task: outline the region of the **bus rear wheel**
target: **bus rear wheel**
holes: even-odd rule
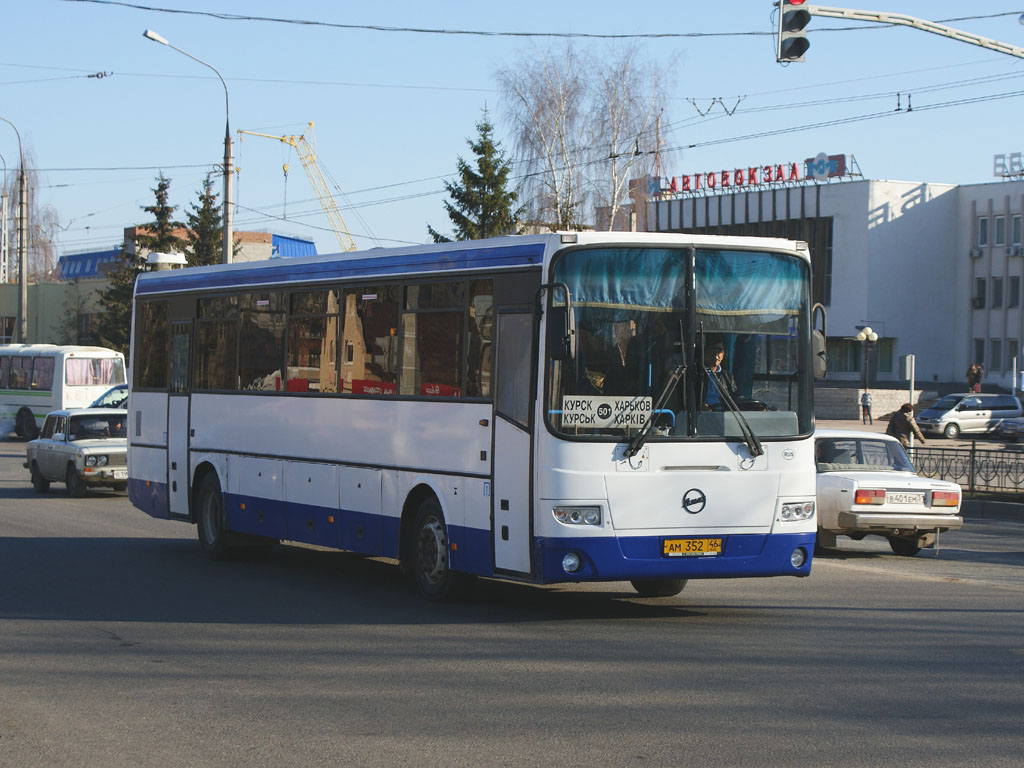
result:
[[[196,495],[196,518],[199,542],[204,552],[213,560],[225,560],[229,555],[228,534],[223,496],[216,473],[210,472],[203,477]]]
[[[28,440],[33,440],[37,438],[39,433],[35,418],[32,412],[26,408],[22,408],[18,413],[16,417],[15,431],[18,436]]]
[[[677,595],[682,592],[688,580],[686,579],[654,579],[650,580],[634,580],[630,582],[633,587],[640,596],[648,598],[663,597],[671,597]]]
[[[417,512],[412,533],[411,568],[417,588],[421,595],[429,600],[440,602],[457,600],[467,595],[473,583],[472,576],[451,570],[449,566],[449,543],[446,524],[439,504],[433,497],[423,501]]]

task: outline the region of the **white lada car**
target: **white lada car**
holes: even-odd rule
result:
[[[859,540],[868,535],[885,536],[896,555],[914,556],[924,547],[934,547],[939,532],[962,528],[963,520],[959,513],[962,493],[958,483],[919,477],[899,442],[892,437],[872,432],[821,429],[815,432],[817,468],[817,547],[834,548],[838,534]]]
[[[47,415],[39,437],[27,443],[25,467],[30,470],[32,483],[37,493],[46,493],[52,481],[65,483],[68,493],[73,496],[83,496],[88,487],[107,486],[121,492],[127,488],[127,443],[125,427],[127,412],[121,409],[98,409],[88,409],[55,411]]]

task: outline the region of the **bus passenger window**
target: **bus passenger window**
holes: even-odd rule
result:
[[[351,346],[351,363],[347,358],[341,374],[343,392],[357,394],[396,395],[398,359],[398,285],[346,288],[344,299],[344,315],[342,329],[342,343],[347,347]]]

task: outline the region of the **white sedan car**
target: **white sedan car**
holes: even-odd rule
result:
[[[127,411],[119,409],[79,409],[55,411],[47,415],[42,431],[38,438],[27,443],[25,467],[29,469],[33,486],[37,493],[45,493],[53,481],[66,483],[67,493],[73,496],[83,496],[89,487],[105,486],[121,492],[127,488],[127,442],[125,428]]]
[[[822,429],[816,431],[818,547],[834,548],[838,534],[860,539],[870,534],[885,537],[896,555],[915,556],[922,547],[934,547],[938,532],[962,528],[963,519],[959,514],[962,494],[959,484],[917,476],[899,441],[891,437],[873,432]]]

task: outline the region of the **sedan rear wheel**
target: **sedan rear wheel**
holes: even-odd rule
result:
[[[916,539],[897,537],[893,536],[888,538],[889,543],[892,550],[895,554],[902,556],[915,556],[920,552],[921,548]]]
[[[677,595],[682,592],[687,582],[687,579],[653,579],[649,580],[634,580],[630,582],[633,587],[640,596],[648,598],[667,597],[671,597]]]

